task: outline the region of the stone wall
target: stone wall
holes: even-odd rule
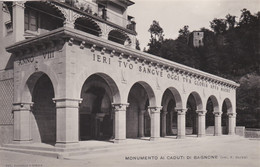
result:
[[[260,129],[246,129],[245,132],[245,137],[248,138],[260,138]]]
[[[235,131],[236,135],[243,136],[244,138],[245,134],[245,127],[243,126],[236,126]]]
[[[212,134],[213,136],[214,132],[214,126],[209,126],[207,127],[206,128],[206,134]]]

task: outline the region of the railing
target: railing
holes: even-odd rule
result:
[[[126,28],[130,30],[135,31],[135,23],[132,16],[131,18],[130,16],[131,20],[123,17],[119,14],[116,14],[115,12],[107,10],[106,8],[102,8],[98,7],[98,4],[91,2],[87,0],[76,0],[78,1],[72,0],[64,0],[60,2],[63,2],[71,6],[81,10],[87,13],[101,18],[105,20],[109,21],[118,25],[122,27]]]

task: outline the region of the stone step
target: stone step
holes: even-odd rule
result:
[[[24,149],[14,148],[0,147],[0,150],[10,151],[22,153],[36,155],[44,156],[49,157],[58,158],[60,157],[60,153],[51,151],[36,150],[28,149]]]
[[[234,142],[237,139],[241,140],[240,139],[244,137],[236,136],[218,136],[214,137],[207,137],[203,138],[187,137],[186,139],[162,138],[158,139],[160,140],[152,141],[142,141],[138,140],[134,141],[129,141],[124,143],[116,144],[100,145],[99,147],[98,145],[94,146],[85,146],[83,145],[78,147],[65,149],[63,148],[58,148],[53,146],[35,145],[24,144],[26,145],[18,144],[7,144],[3,145],[0,149],[10,151],[12,151],[24,153],[38,155],[51,157],[65,159],[74,159],[78,156],[82,156],[92,154],[104,153],[109,152],[113,152],[125,149],[130,150],[138,150],[138,148],[143,148],[164,147],[168,147],[167,143],[169,143],[171,146],[178,145],[179,142],[184,142],[188,144],[188,143],[193,142],[193,144],[195,139],[197,143],[198,142],[202,142],[204,140],[211,140],[214,138],[218,138],[219,141],[223,140],[222,139],[226,140],[226,138],[230,138],[230,141]]]

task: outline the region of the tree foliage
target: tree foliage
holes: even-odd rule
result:
[[[159,56],[159,51],[161,47],[161,45],[164,39],[162,38],[164,37],[163,30],[159,24],[159,22],[154,20],[148,31],[150,32],[151,38],[149,44],[148,42],[149,49],[147,51],[148,53],[153,54]]]

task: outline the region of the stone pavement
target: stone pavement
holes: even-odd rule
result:
[[[179,166],[183,167],[187,166],[210,167],[260,167],[260,140],[253,140],[244,138],[237,136],[222,136],[218,137],[214,136],[207,136],[204,138],[197,138],[192,136],[185,139],[161,138],[159,142],[153,142],[145,140],[128,140],[125,146],[123,146],[110,150],[105,150],[85,155],[72,156],[64,159],[57,159],[53,158],[6,151],[0,150],[0,167],[60,167],[58,166],[67,167],[71,166],[76,167],[91,166],[95,167],[110,166],[116,167],[127,166],[131,167],[134,166],[147,166],[151,167],[164,166]]]

